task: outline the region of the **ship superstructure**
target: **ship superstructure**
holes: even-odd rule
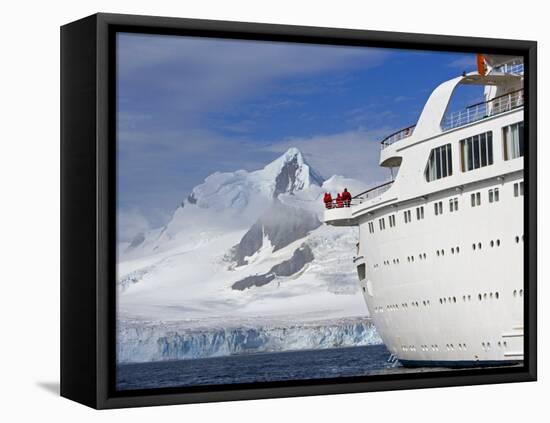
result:
[[[358,226],[360,235],[354,260],[364,298],[379,334],[390,351],[405,365],[475,366],[514,363],[523,360],[523,289],[524,211],[523,58],[478,55],[478,70],[444,82],[432,92],[416,124],[388,136],[381,143],[380,166],[399,169],[394,180],[354,197],[350,206],[326,209],[325,223],[337,226]],[[459,112],[448,110],[454,92],[462,83],[484,86],[484,100]]]

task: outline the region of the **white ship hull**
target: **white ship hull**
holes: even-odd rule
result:
[[[328,209],[325,214],[325,223],[338,226],[359,226],[360,237],[354,261],[366,304],[379,334],[387,347],[405,366],[475,366],[513,364],[523,360],[524,262],[524,220],[523,145],[520,150],[518,138],[514,140],[517,151],[510,153],[510,128],[522,132],[523,112],[523,81],[520,75],[509,75],[496,72],[488,76],[470,74],[441,84],[431,95],[416,125],[392,135],[382,142],[380,165],[400,168],[394,182],[355,198],[350,207]],[[461,83],[486,85],[486,101],[446,120],[447,108],[455,88]]]
[[[366,278],[360,281],[365,300],[379,334],[388,348],[404,365],[486,365],[512,363],[523,359],[523,196],[514,197],[513,185],[523,178],[523,171],[507,175],[503,183],[494,179],[475,184],[457,196],[455,191],[440,194],[434,201],[441,199],[446,207],[450,198],[459,198],[459,212],[445,213],[432,219],[427,218],[400,228],[398,236],[388,231],[371,234],[362,226],[360,243],[364,248],[364,256],[368,265]],[[500,188],[500,202],[470,208],[470,193],[480,191],[484,193],[495,186]],[[470,225],[472,221],[484,222],[484,225]],[[429,203],[424,212],[430,212]],[[361,258],[355,264],[361,264]]]

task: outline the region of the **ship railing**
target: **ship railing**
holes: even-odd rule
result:
[[[353,202],[354,201],[359,204],[367,200],[380,196],[390,188],[394,182],[394,180],[391,180],[375,187],[369,189],[351,198]]]
[[[391,134],[385,138],[381,141],[381,149],[383,149],[389,146],[398,141],[408,137],[411,136],[414,131],[414,129],[416,125],[412,125],[408,127],[400,130]]]
[[[514,109],[524,105],[524,90],[521,89],[495,98],[488,101],[482,102],[469,106],[465,109],[451,113],[445,116],[441,125],[443,130],[446,131],[472,123],[488,117],[497,115]]]
[[[364,201],[380,196],[390,188],[394,181],[393,180],[372,188],[371,188],[352,197],[351,201],[345,201],[333,199],[331,203],[325,203],[326,209],[335,209],[351,207],[357,205],[362,204]]]
[[[524,73],[524,65],[523,63],[511,62],[507,62],[509,63],[505,63],[498,66],[493,69],[494,71],[509,74],[519,75],[523,75]]]

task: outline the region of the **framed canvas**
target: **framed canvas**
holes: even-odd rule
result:
[[[536,380],[536,42],[108,14],[97,14],[61,27],[61,395],[95,408],[108,408],[528,381]]]

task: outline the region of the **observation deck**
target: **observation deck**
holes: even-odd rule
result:
[[[324,219],[325,223],[335,226],[353,226],[357,225],[357,222],[353,215],[356,210],[356,207],[364,202],[380,196],[388,190],[393,185],[394,181],[392,180],[372,188],[353,196],[351,201],[348,205],[340,201],[340,204],[333,200],[330,208],[326,208],[324,215]]]
[[[483,119],[504,113],[524,105],[524,90],[520,89],[487,101],[477,103],[469,106],[464,109],[446,114],[441,123],[441,130],[444,132],[470,124]],[[409,137],[413,134],[416,124],[393,133],[382,140],[381,145],[382,150],[393,144]],[[518,65],[512,65],[517,67]]]

